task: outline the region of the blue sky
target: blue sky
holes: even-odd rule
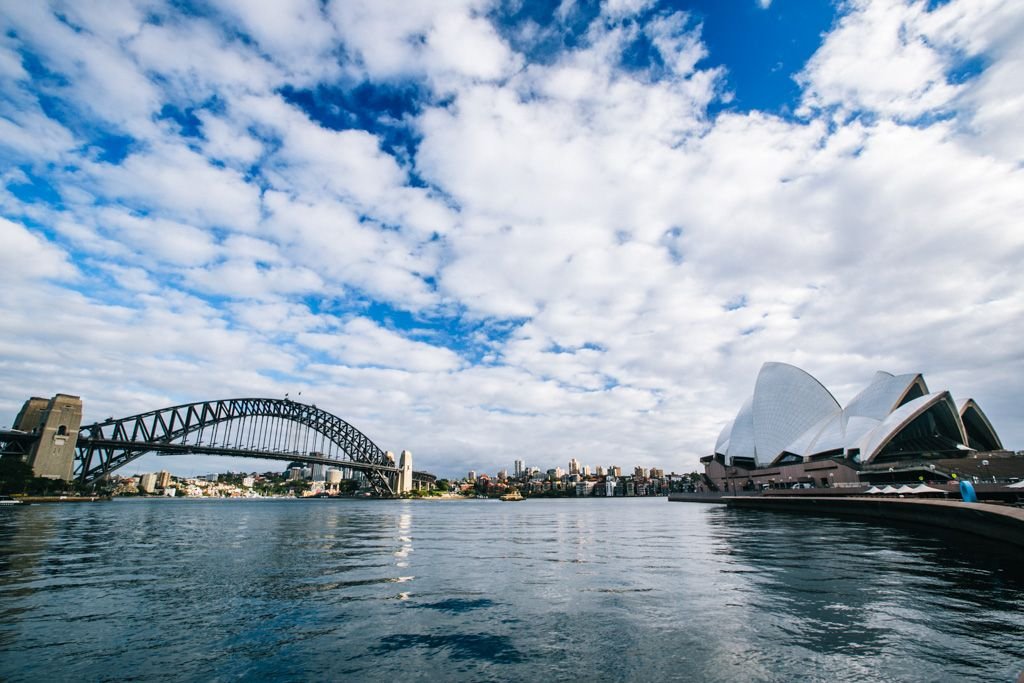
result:
[[[750,389],[762,361],[798,364],[847,400],[878,370],[925,373],[931,386],[978,400],[1010,446],[1021,447],[1021,290],[1016,273],[1024,255],[1021,113],[1024,108],[1024,8],[1005,0],[931,2],[750,0],[559,2],[460,0],[405,4],[356,0],[277,3],[120,1],[0,4],[0,222],[2,295],[0,410],[13,416],[28,394],[81,393],[90,419],[207,398],[297,393],[347,419],[388,450],[412,449],[419,466],[445,475],[497,470],[518,458],[544,468],[569,461],[692,470]],[[241,466],[181,458],[172,468],[194,471]]]

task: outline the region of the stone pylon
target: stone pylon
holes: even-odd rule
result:
[[[35,476],[71,481],[78,434],[82,419],[83,404],[80,397],[64,394],[58,394],[48,400],[34,396],[26,401],[15,421],[14,428],[39,435],[30,452],[28,460]]]
[[[396,493],[403,494],[411,492],[413,487],[413,477],[412,454],[409,450],[403,450],[400,456],[399,465],[400,471],[398,477],[398,485]]]

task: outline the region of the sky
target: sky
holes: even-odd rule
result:
[[[82,395],[87,422],[206,399],[289,394],[343,417],[388,451],[412,450],[416,467],[445,477],[510,468],[515,458],[545,469],[569,462],[692,471],[749,394],[762,362],[791,362],[815,376],[844,404],[879,371],[923,373],[930,387],[977,400],[1009,448],[1024,449],[1024,277],[1024,4],[1015,0],[705,0],[685,1],[381,0],[42,1],[0,0],[0,424],[9,425],[27,396]],[[163,468],[184,474],[251,468],[242,460],[147,456],[126,468],[132,472]]]

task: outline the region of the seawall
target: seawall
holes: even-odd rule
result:
[[[942,500],[887,499],[860,497],[760,496],[756,497],[738,496],[723,496],[720,500],[730,507],[776,511],[845,516],[903,522],[926,526],[957,530],[1024,548],[1024,510],[1010,506]]]

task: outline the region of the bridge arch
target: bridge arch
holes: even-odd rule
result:
[[[175,454],[201,454],[294,461],[343,467],[363,472],[378,494],[394,494],[398,470],[392,456],[348,422],[315,406],[287,399],[257,398],[235,398],[184,404],[82,426],[78,432],[74,469],[74,477],[84,484],[94,483],[146,453]]]

